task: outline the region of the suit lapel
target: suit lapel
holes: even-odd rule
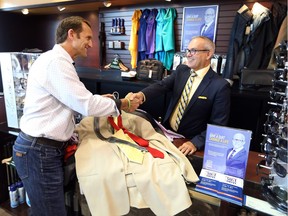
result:
[[[190,75],[190,69],[188,69],[184,71],[179,72],[184,74],[182,76],[181,75],[179,80],[179,77],[176,77],[177,83],[178,81],[177,90],[175,96],[175,98],[172,104],[171,108],[172,108],[171,110],[167,110],[168,113],[169,111],[169,117],[170,115],[171,114],[173,110],[172,109],[177,105],[180,98],[182,94],[183,90]]]
[[[216,73],[214,72],[210,69],[209,70],[205,76],[204,77],[197,89],[193,95],[185,111],[184,116],[188,109],[189,110],[191,108],[198,98],[209,85],[213,76],[213,73]]]

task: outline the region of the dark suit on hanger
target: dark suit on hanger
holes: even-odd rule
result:
[[[218,125],[227,125],[230,111],[230,88],[229,83],[218,75],[210,68],[209,70],[198,87],[185,110],[184,114],[179,126],[177,133],[181,134],[190,140],[199,150],[203,149],[205,142],[207,123]],[[188,78],[189,78],[191,69],[186,65],[179,65],[176,70],[168,77],[159,82],[149,86],[141,91],[145,94],[147,100],[152,97],[154,98],[162,94],[171,92],[170,102],[163,120],[163,124],[166,128],[171,129],[169,122],[170,117],[178,103],[178,101],[181,96],[184,87]]]
[[[200,30],[199,35],[208,37],[210,39],[213,41],[215,40],[213,40],[214,38],[214,34],[215,22],[214,22],[209,26],[208,26],[207,30],[206,28],[204,32],[202,32],[204,27],[205,27],[205,24],[203,24],[200,26]]]
[[[228,156],[233,149],[233,148],[229,149],[228,149],[226,157],[227,158],[226,162],[226,167],[225,174],[241,178],[244,178],[245,174],[245,169],[246,163],[248,159],[246,150],[244,148],[238,152],[232,157],[229,157],[228,159]]]

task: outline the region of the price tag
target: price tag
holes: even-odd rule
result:
[[[152,78],[152,70],[149,70],[149,74],[148,77],[151,78]]]
[[[251,30],[250,26],[246,26],[245,33],[245,35],[249,35]]]

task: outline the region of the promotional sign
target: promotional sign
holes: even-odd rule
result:
[[[203,167],[200,173],[200,182],[196,186],[196,190],[219,198],[241,206],[243,202],[243,187],[248,159],[250,143],[252,131],[213,125],[208,124],[203,162]]]
[[[217,25],[218,13],[218,5],[207,5],[207,6],[185,7],[183,9],[182,29],[181,46],[181,51],[184,52],[187,48],[189,43],[194,36],[205,36],[209,38],[215,43]]]

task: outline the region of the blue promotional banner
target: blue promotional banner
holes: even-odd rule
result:
[[[196,186],[196,190],[222,199],[241,206],[243,202],[243,188],[249,151],[252,132],[248,130],[239,129],[220,126],[212,125],[208,124],[203,162],[203,167],[199,176],[200,180]]]
[[[193,37],[198,36],[204,36],[210,38],[215,43],[217,26],[218,16],[218,5],[206,5],[206,6],[184,7],[183,10],[182,28],[181,43],[181,49],[182,53],[186,49],[187,49],[189,43]]]

